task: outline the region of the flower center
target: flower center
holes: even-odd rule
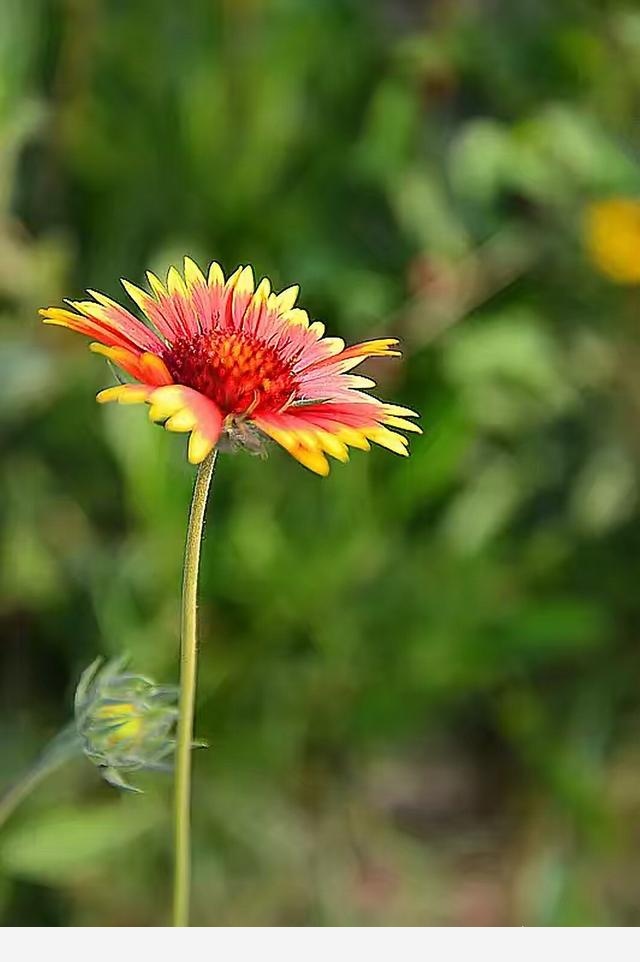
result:
[[[179,337],[163,355],[163,359],[175,382],[195,389],[215,402],[224,414],[263,413],[277,411],[284,406],[296,389],[297,385],[289,367],[272,348],[244,332],[215,332],[197,335],[193,338]]]

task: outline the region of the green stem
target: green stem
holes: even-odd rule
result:
[[[10,788],[0,800],[0,827],[2,827],[6,821],[17,807],[46,776],[53,769],[42,767],[34,767],[18,782]]]
[[[52,740],[32,766],[19,781],[14,784],[0,799],[0,829],[19,805],[46,777],[75,755],[81,752],[75,725],[71,724],[64,729]]]
[[[175,768],[174,844],[175,850],[173,912],[173,925],[183,927],[189,924],[191,860],[190,840],[191,792],[191,763],[196,683],[197,651],[197,600],[200,554],[207,500],[217,454],[216,449],[200,464],[194,487],[187,531],[183,574],[182,597],[179,712],[176,741]]]

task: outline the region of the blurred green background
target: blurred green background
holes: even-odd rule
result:
[[[0,787],[12,783],[69,717],[77,676],[97,654],[131,653],[132,667],[167,683],[176,679],[181,555],[193,471],[184,460],[184,439],[151,427],[141,409],[97,408],[93,393],[114,381],[105,361],[88,354],[82,338],[39,325],[36,310],[91,287],[121,298],[120,275],[140,284],[146,267],[160,272],[187,253],[201,262],[250,263],[279,288],[300,281],[303,307],[349,341],[390,333],[404,340],[405,359],[367,366],[385,397],[421,410],[426,431],[407,462],[378,449],[319,480],[278,449],[265,461],[243,454],[221,459],[210,513],[203,567],[198,735],[211,744],[195,756],[195,923],[205,925],[640,925],[640,536],[637,495],[640,464],[640,133],[640,13],[634,3],[575,0],[181,0],[3,0],[0,4]],[[83,758],[44,782],[0,832],[0,915],[5,925],[163,925],[168,917],[171,860],[169,776],[143,776],[144,796],[119,796]],[[585,226],[595,209],[605,223],[594,240]],[[625,214],[592,204],[627,197]]]

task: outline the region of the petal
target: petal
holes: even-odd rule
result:
[[[190,290],[200,285],[205,285],[206,281],[202,272],[198,266],[190,257],[186,256],[184,259],[184,273],[186,284]]]
[[[335,435],[327,431],[319,430],[316,435],[321,448],[334,458],[346,463],[349,459],[349,454],[347,444]]]
[[[321,476],[326,477],[330,472],[329,464],[325,456],[320,451],[313,451],[301,444],[295,444],[293,448],[288,448],[289,453],[304,466],[313,472]]]
[[[243,330],[251,334],[255,337],[262,337],[269,310],[268,306],[271,286],[268,278],[263,278],[252,296],[246,309],[242,323]]]
[[[323,337],[318,340],[308,341],[305,346],[306,349],[301,352],[294,365],[294,371],[299,374],[304,371],[309,371],[321,368],[323,363],[334,362],[344,349],[345,343],[343,339],[338,337]]]
[[[127,373],[143,383],[153,387],[172,384],[173,380],[162,358],[149,352],[138,353],[117,347],[108,347],[98,342],[92,342],[89,346],[92,352],[102,355],[120,367]]]
[[[215,263],[210,265],[208,281],[198,266],[191,258],[185,257],[184,262],[184,275],[192,310],[192,317],[188,322],[192,334],[205,333],[214,329],[220,316],[224,278],[221,268]]]
[[[309,327],[309,317],[307,311],[298,308],[294,308],[280,313],[280,320],[285,323],[293,326],[298,325],[305,327]]]
[[[160,339],[155,332],[151,330],[136,317],[123,307],[107,296],[96,291],[90,290],[88,292],[103,309],[100,313],[98,307],[90,302],[82,302],[87,311],[88,317],[102,318],[108,324],[130,338],[133,343],[142,348],[156,352],[164,347],[164,343]]]
[[[153,295],[157,299],[166,298],[167,292],[164,286],[158,277],[152,271],[147,271],[146,276],[152,291]]]
[[[141,379],[144,383],[156,386],[168,385],[173,383],[173,379],[163,359],[157,355],[149,352],[144,352],[140,357],[140,364]]]
[[[277,312],[281,314],[291,310],[295,304],[300,290],[298,285],[293,285],[284,290],[277,295],[275,299],[275,304]]]
[[[147,278],[153,294],[151,301],[145,308],[151,320],[164,336],[170,341],[196,332],[196,318],[183,281],[176,269],[172,266],[168,273],[167,280],[168,290],[152,272],[147,271]]]
[[[139,353],[120,347],[114,347],[106,346],[99,342],[91,342],[88,348],[94,353],[100,354],[118,366],[132,377],[137,379],[142,380],[139,376]]]
[[[397,434],[382,426],[371,429],[367,429],[364,433],[367,438],[395,453],[404,456],[408,456],[408,440],[401,435]]]
[[[217,439],[212,441],[208,432],[204,432],[197,426],[191,433],[188,445],[188,459],[191,464],[200,464],[211,452],[215,446]]]
[[[209,268],[207,281],[208,287],[223,287],[225,282],[223,272],[220,266],[217,262],[212,262]]]
[[[99,392],[95,399],[100,403],[107,403],[113,401],[123,404],[132,404],[141,403],[147,401],[152,389],[143,385],[133,384],[127,384],[110,387]]]
[[[65,327],[73,331],[98,340],[109,346],[120,347],[128,350],[139,351],[140,347],[129,336],[125,335],[109,324],[97,319],[84,317],[66,309],[52,307],[38,311],[43,318],[43,323],[51,325]]]
[[[391,348],[399,342],[397,338],[383,338],[360,343],[341,350],[329,357],[322,357],[317,362],[314,358],[308,369],[326,368],[336,373],[343,373],[352,369],[369,357],[380,357],[401,356],[401,352]],[[322,344],[329,339],[325,338],[320,343]]]
[[[200,463],[213,449],[219,440],[223,424],[222,414],[214,403],[196,391],[181,385],[169,385],[156,388],[135,384],[113,386],[98,393],[97,399],[100,404],[115,401],[122,404],[148,403],[150,407],[149,414],[152,421],[162,422],[167,430],[177,432],[191,432],[188,448],[188,460],[194,464]]]
[[[384,407],[387,414],[400,416],[403,417],[420,417],[419,413],[405,407],[388,403],[385,403]]]
[[[336,437],[348,446],[362,450],[366,452],[370,450],[370,445],[362,431],[352,428],[344,426],[339,426],[335,433]]]
[[[185,283],[176,268],[173,266],[169,268],[167,276],[167,290],[169,295],[178,294],[183,298],[187,298],[187,288]]]
[[[414,423],[404,418],[393,416],[387,416],[384,421],[385,425],[390,425],[406,431],[422,434],[422,429]]]
[[[170,343],[179,335],[174,322],[166,317],[157,300],[147,292],[133,284],[125,279],[121,279],[121,283],[129,295],[144,313],[159,333]],[[156,277],[150,274],[146,276],[154,278],[153,284],[150,280],[152,290],[160,290],[166,295],[164,288]]]
[[[239,275],[235,284],[231,295],[232,299],[232,324],[235,329],[239,329],[242,325],[243,318],[254,291],[254,275],[251,266],[245,266]]]
[[[407,456],[408,441],[404,436],[392,431],[385,424],[408,430],[421,431],[417,426],[396,416],[397,406],[384,404],[373,397],[361,400],[337,403],[330,401],[311,404],[293,405],[278,414],[255,419],[259,428],[287,447],[276,434],[283,433],[294,438],[307,447],[314,447],[308,440],[311,431],[316,446],[337,457],[326,443],[326,435],[336,438],[341,444],[368,450],[370,440],[402,456]],[[405,412],[413,414],[404,408],[400,408]]]
[[[221,293],[221,307],[220,318],[221,326],[227,328],[233,328],[233,316],[232,312],[234,291],[244,267],[240,266],[229,276],[225,283]]]
[[[327,476],[330,470],[329,464],[318,443],[313,441],[308,432],[300,432],[283,429],[277,425],[277,418],[259,418],[254,421],[261,430],[279,444],[298,461],[310,470],[322,476]],[[305,440],[301,440],[301,435]]]
[[[167,430],[183,432],[192,431],[188,451],[189,462],[199,464],[213,449],[219,440],[223,425],[223,416],[216,404],[211,400],[193,389],[180,385],[170,385],[157,388],[147,399],[151,406],[149,412],[150,420],[164,422]]]

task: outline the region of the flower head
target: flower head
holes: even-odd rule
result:
[[[98,402],[148,403],[150,418],[172,431],[189,432],[188,458],[194,464],[202,462],[217,444],[257,449],[264,436],[272,438],[307,468],[323,476],[330,472],[326,454],[346,462],[349,446],[368,450],[370,440],[402,455],[407,455],[407,438],[393,430],[420,431],[411,420],[416,412],[380,400],[362,391],[375,385],[370,379],[350,373],[366,358],[398,355],[396,338],[375,339],[346,348],[341,338],[325,336],[324,324],[310,321],[305,311],[295,307],[298,286],[274,294],[266,277],[255,288],[252,268],[240,266],[226,281],[220,266],[213,262],[206,277],[192,260],[185,257],[184,276],[171,267],[165,284],[149,272],[149,293],[124,280],[122,285],[145,316],[145,322],[103,294],[89,290],[92,300],[69,303],[73,310],[52,307],[40,312],[47,323],[66,327],[93,338],[90,348],[118,365],[132,380],[99,392]]]
[[[178,692],[175,687],[159,686],[146,677],[124,672],[124,659],[117,659],[104,665],[99,657],[82,675],[75,693],[75,728],[84,753],[100,770],[106,780],[117,787],[132,791],[138,791],[124,780],[122,773],[146,769],[161,769],[166,767],[165,760],[174,750],[173,732],[178,713],[175,704]]]
[[[587,208],[585,219],[585,244],[590,257],[599,271],[615,283],[627,285],[640,284],[640,200],[627,197],[616,197],[594,202]]]

